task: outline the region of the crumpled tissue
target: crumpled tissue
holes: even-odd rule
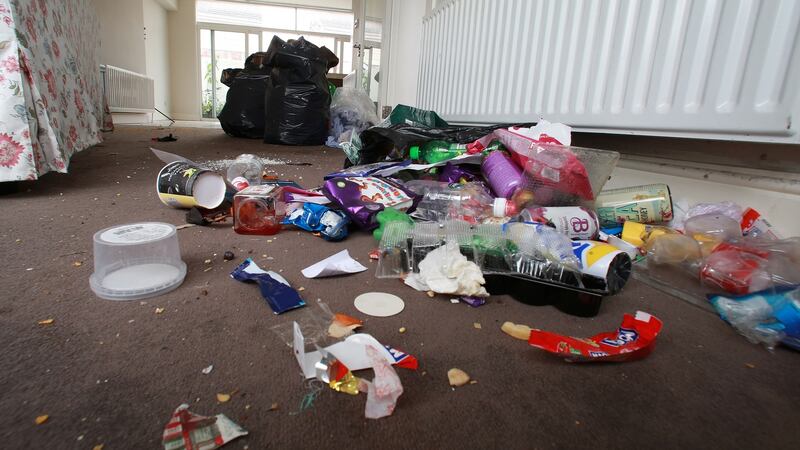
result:
[[[457,243],[453,242],[448,243],[428,253],[419,264],[419,273],[411,273],[405,280],[405,284],[420,291],[432,291],[437,293],[470,296],[485,297],[490,295],[484,287],[485,281],[480,268],[460,253]]]

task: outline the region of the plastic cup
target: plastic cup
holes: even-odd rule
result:
[[[161,295],[178,287],[184,280],[186,273],[186,265],[181,259],[176,228],[170,224],[154,222],[148,222],[114,226],[99,231],[94,234],[94,272],[90,277],[90,287],[98,297],[110,300],[136,300]]]

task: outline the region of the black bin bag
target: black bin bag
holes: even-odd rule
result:
[[[319,47],[301,37],[295,40],[284,41],[278,37],[274,36],[267,51],[267,64],[272,67],[264,98],[266,114],[264,130],[264,142],[277,144],[300,145],[322,145],[326,141],[329,125],[329,110],[331,99],[326,77],[327,70],[339,64],[338,58],[325,47]]]
[[[264,98],[271,67],[265,66],[266,52],[258,52],[251,55],[246,59],[244,69],[224,69],[220,81],[229,87],[223,109],[217,117],[225,133],[231,136],[258,139],[262,139],[264,135],[265,112]]]

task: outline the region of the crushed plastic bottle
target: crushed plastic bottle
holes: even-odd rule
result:
[[[445,183],[438,183],[425,186],[423,199],[419,203],[411,216],[421,220],[440,222],[449,219],[456,219],[465,221],[473,224],[480,223],[492,217],[505,217],[515,215],[517,211],[513,203],[504,198],[494,198],[480,183],[470,183],[449,185]]]

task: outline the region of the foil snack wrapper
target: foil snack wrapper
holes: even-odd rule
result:
[[[372,230],[378,226],[376,215],[381,211],[388,207],[394,208],[400,211],[412,211],[420,197],[394,180],[378,177],[338,177],[324,181],[323,192],[337,207],[345,212],[356,225],[365,230]]]

